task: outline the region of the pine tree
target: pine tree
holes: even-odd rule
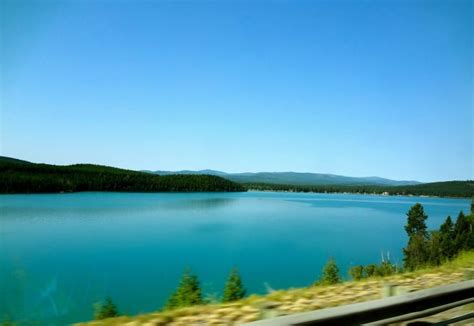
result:
[[[326,264],[323,269],[322,276],[319,282],[317,283],[327,285],[336,284],[340,282],[341,282],[341,278],[339,274],[339,269],[334,259],[330,258]]]
[[[186,269],[180,281],[178,288],[172,294],[166,303],[164,307],[166,309],[172,309],[176,308],[202,304],[203,302],[200,284],[198,277],[194,274],[188,269]]]
[[[455,242],[453,224],[450,216],[448,216],[445,221],[440,227],[439,236],[440,234],[440,245],[441,259],[450,259],[456,254]]]
[[[427,264],[429,260],[429,251],[427,247],[429,235],[427,231],[426,221],[427,217],[421,204],[418,203],[411,207],[407,214],[407,222],[405,229],[409,238],[407,247],[403,249],[404,253],[404,265],[408,270],[412,270],[418,268]]]
[[[427,265],[429,258],[428,242],[423,236],[419,235],[413,235],[409,240],[408,246],[403,249],[404,253],[404,267],[408,270],[413,270]]]
[[[397,267],[388,260],[384,260],[376,267],[375,274],[378,276],[389,276],[395,274],[397,271]]]
[[[364,267],[364,272],[366,277],[371,277],[375,275],[377,270],[377,265],[375,264],[369,264]]]
[[[180,303],[178,299],[178,290],[176,289],[170,296],[166,302],[163,308],[165,310],[170,310],[176,308],[180,306]]]
[[[471,204],[470,208],[471,216],[474,215],[474,194],[472,197]]]
[[[235,301],[241,299],[245,296],[246,292],[244,287],[240,276],[237,269],[233,268],[226,283],[224,290],[222,302],[230,302]]]
[[[419,203],[418,203],[411,207],[407,214],[407,223],[405,229],[409,237],[416,235],[421,235],[425,237],[428,235],[427,231],[426,220],[428,216],[424,213],[423,206]]]
[[[468,250],[473,250],[474,248],[474,212],[472,212],[470,213],[472,214],[465,218],[468,220],[469,226],[469,234],[467,246]]]
[[[94,308],[95,308],[94,316],[96,320],[100,320],[104,319],[118,316],[119,314],[116,306],[112,301],[110,297],[107,297],[104,303],[100,303],[96,304]]]
[[[355,265],[357,266],[352,266],[349,270],[349,274],[352,278],[353,280],[357,281],[362,279],[363,277],[364,279],[364,267],[361,265]]]
[[[470,238],[471,228],[469,222],[462,211],[458,215],[456,222],[454,226],[454,236],[455,248],[456,252],[469,249],[470,245]]]
[[[443,260],[443,256],[441,248],[441,232],[439,231],[432,231],[431,234],[430,238],[428,242],[428,256],[429,254],[428,261],[430,265],[432,265],[436,266],[440,265]]]

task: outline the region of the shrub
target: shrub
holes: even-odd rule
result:
[[[396,266],[389,261],[385,260],[387,261],[383,261],[380,265],[378,265],[375,272],[377,276],[389,276],[395,274],[397,270]]]
[[[185,307],[194,305],[198,305],[203,303],[202,295],[199,281],[197,276],[188,269],[186,269],[182,277],[178,287],[172,294],[163,308],[168,309],[174,309],[180,307]]]
[[[356,265],[358,266],[354,266],[349,269],[349,275],[351,276],[353,280],[357,281],[362,279],[363,277],[364,279],[364,267],[361,265]]]
[[[235,267],[231,272],[225,286],[222,301],[225,302],[230,302],[235,301],[241,299],[246,295],[246,291],[243,285],[240,275],[239,276],[238,271]]]
[[[99,303],[94,306],[94,317],[96,320],[100,320],[113,317],[117,317],[119,314],[116,306],[112,301],[110,297],[107,297],[104,303]]]
[[[365,276],[367,277],[371,277],[376,275],[377,267],[377,265],[375,264],[369,264],[364,267]]]
[[[341,282],[341,278],[339,274],[339,269],[334,259],[330,258],[326,264],[323,269],[322,276],[318,283],[318,284],[329,285],[336,284]]]

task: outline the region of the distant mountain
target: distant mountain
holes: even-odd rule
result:
[[[197,171],[190,170],[170,171],[163,171],[159,170],[155,171],[143,170],[140,172],[145,172],[153,174],[164,175],[174,175],[178,174],[183,175],[189,175],[204,174],[217,176],[221,176],[225,177],[229,175],[227,173],[219,171],[207,169],[203,170],[195,170]]]
[[[261,172],[253,173],[249,172],[243,173],[226,173],[221,171],[211,170],[204,170],[192,171],[188,170],[176,171],[161,171],[144,171],[146,172],[161,175],[186,174],[206,174],[220,176],[235,182],[244,183],[260,183],[275,184],[298,185],[375,185],[392,186],[413,185],[420,184],[420,182],[414,181],[402,181],[394,180],[378,177],[351,177],[338,175],[313,173],[285,172]]]

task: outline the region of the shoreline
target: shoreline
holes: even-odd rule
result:
[[[243,191],[170,191],[164,192],[156,191],[102,191],[98,190],[76,191],[46,192],[22,192],[0,193],[0,196],[15,195],[66,195],[75,194],[98,193],[129,194],[207,194],[219,194],[242,193],[254,192],[269,193],[295,193],[318,194],[322,194],[329,195],[333,194],[346,195],[360,195],[386,197],[406,197],[427,198],[450,199],[470,199],[471,196],[462,197],[460,196],[447,196],[425,195],[403,194],[378,193],[360,192],[352,192],[344,191],[346,192],[332,191],[321,192],[315,191],[304,191],[268,189],[254,189],[250,188]]]
[[[262,192],[295,193],[299,193],[322,194],[331,194],[354,195],[370,195],[374,196],[393,197],[410,197],[429,198],[433,198],[456,199],[470,199],[471,196],[464,197],[458,196],[447,196],[425,195],[403,194],[390,194],[378,193],[356,192],[338,192],[336,191],[332,192],[326,191],[328,192],[305,191],[280,190],[270,190],[252,189],[248,189],[249,192]]]

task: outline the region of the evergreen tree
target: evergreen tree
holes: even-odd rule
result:
[[[364,267],[361,265],[355,265],[357,266],[352,266],[349,270],[349,274],[352,278],[353,280],[357,281],[362,279],[363,277],[364,279]]]
[[[384,260],[381,264],[376,267],[375,274],[378,276],[389,276],[395,274],[397,270],[396,266],[393,264],[388,260]]]
[[[377,270],[377,265],[375,264],[369,264],[364,267],[364,272],[366,277],[371,277],[375,275]]]
[[[163,308],[165,310],[170,310],[176,308],[180,306],[180,303],[178,299],[178,290],[175,290],[170,296],[166,302]]]
[[[404,226],[409,238],[407,247],[404,250],[404,265],[409,271],[427,264],[429,259],[429,252],[427,247],[428,235],[426,223],[427,216],[424,212],[423,206],[418,203],[411,207],[407,214],[407,224]]]
[[[202,304],[203,302],[200,284],[198,277],[194,274],[188,269],[186,269],[182,277],[178,287],[172,294],[166,303],[164,307],[166,309],[172,309],[176,308]]]
[[[418,203],[411,207],[407,214],[407,224],[405,225],[405,229],[409,237],[416,235],[421,235],[425,237],[428,235],[427,230],[426,222],[427,216],[424,212],[423,206],[419,203]]]
[[[448,216],[445,221],[440,227],[439,235],[440,237],[440,249],[441,259],[451,259],[455,255],[456,251],[455,245],[454,230],[452,221],[450,216]]]
[[[471,229],[470,224],[462,211],[458,215],[456,222],[454,226],[454,230],[455,246],[456,252],[463,250],[468,250],[470,246],[470,237]]]
[[[319,282],[317,283],[327,285],[336,284],[340,282],[341,282],[341,278],[339,274],[339,269],[334,259],[330,258],[326,264],[323,269],[322,276]]]
[[[96,304],[94,308],[95,312],[94,311],[94,316],[96,320],[100,320],[104,319],[118,316],[119,314],[116,306],[112,301],[110,297],[107,297],[104,303],[100,303]]]
[[[222,302],[230,302],[235,301],[241,299],[246,295],[246,291],[244,287],[240,276],[237,269],[233,268],[225,285]]]
[[[428,242],[428,254],[429,256],[428,261],[430,265],[432,265],[436,266],[440,265],[443,259],[443,256],[441,248],[441,232],[439,231],[431,231],[431,236]]]
[[[468,221],[469,225],[469,237],[467,245],[469,250],[473,250],[474,248],[474,213],[471,212],[471,215],[467,217],[466,217]]]
[[[474,215],[474,194],[472,197],[471,204],[470,208],[471,216]]]
[[[429,252],[427,246],[427,240],[421,235],[413,235],[409,240],[408,246],[403,249],[404,253],[404,265],[407,270],[413,270],[427,265],[429,258]]]

